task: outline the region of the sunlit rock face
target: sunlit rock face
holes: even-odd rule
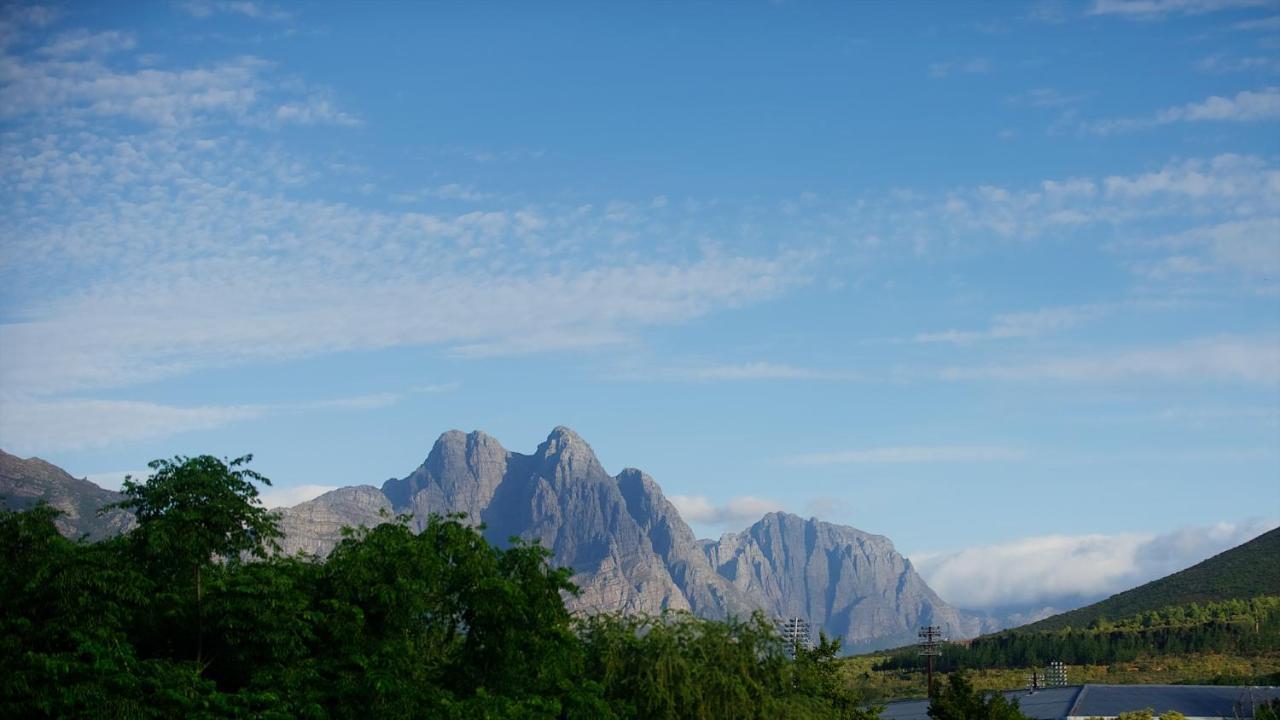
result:
[[[327,555],[342,538],[342,528],[372,527],[393,518],[391,503],[378,488],[370,486],[356,486],[336,489],[304,503],[279,511],[279,528],[285,534],[278,542],[283,553],[291,555],[301,553],[319,556]]]
[[[960,614],[938,597],[885,537],[845,527],[775,511],[739,534],[727,534],[716,542],[703,542],[702,550],[715,569],[745,595],[754,598],[775,617],[806,617],[814,628],[822,628],[829,636],[841,638],[847,648],[857,650],[914,643],[920,625],[939,625],[949,637],[969,637],[980,629],[977,622]]]
[[[635,468],[610,476],[587,443],[572,430],[558,426],[531,455],[512,452],[484,432],[445,432],[420,467],[404,478],[387,481],[381,489],[394,513],[410,513],[419,528],[430,514],[464,513],[466,522],[482,525],[489,541],[505,546],[511,537],[537,541],[553,553],[552,563],[573,568],[580,594],[568,602],[573,611],[657,612],[666,609],[688,610],[706,617],[744,616],[759,608],[771,617],[803,617],[832,637],[840,637],[848,649],[866,649],[910,643],[921,624],[941,625],[950,637],[968,637],[980,629],[977,621],[948,606],[927,585],[886,537],[775,512],[741,533],[726,535],[717,541],[699,541],[653,479]],[[306,542],[289,545],[323,553],[323,538],[334,538],[334,516],[375,523],[376,502],[333,512],[325,532],[308,531],[302,522],[286,530],[305,534]],[[344,497],[332,493],[311,503],[336,503]]]

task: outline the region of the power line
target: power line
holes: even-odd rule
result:
[[[943,640],[941,627],[931,625],[923,628],[918,632],[918,637],[922,640],[917,644],[921,649],[918,654],[926,657],[927,667],[927,695],[931,700],[933,696],[933,678],[934,658],[941,655],[940,647]]]

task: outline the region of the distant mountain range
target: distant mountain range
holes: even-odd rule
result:
[[[1173,606],[1280,595],[1280,527],[1241,545],[1226,551],[1184,570],[1112,596],[1102,601],[1016,628],[1013,632],[1034,632],[1059,630],[1067,627],[1084,628],[1094,621],[1104,618],[1114,620]]]
[[[344,487],[280,512],[284,551],[324,555],[340,540],[343,526],[373,525],[407,513],[420,528],[430,513],[463,513],[469,522],[485,525],[484,534],[492,542],[505,545],[512,536],[539,541],[552,552],[554,564],[573,568],[581,594],[568,602],[577,611],[657,612],[664,609],[687,610],[705,617],[741,616],[758,609],[775,618],[804,617],[814,627],[842,640],[849,651],[862,651],[911,643],[920,625],[941,625],[948,637],[963,638],[996,629],[989,621],[955,610],[935,594],[887,538],[846,527],[784,513],[770,513],[741,533],[724,535],[718,540],[698,540],[651,477],[633,468],[609,476],[584,439],[560,426],[530,455],[511,452],[483,432],[441,434],[422,465],[406,476],[375,486]],[[126,530],[133,519],[126,514],[96,517],[94,509],[119,497],[39,460],[23,460],[3,455],[0,496],[10,507],[26,507],[43,498],[68,513],[61,528],[69,535],[88,533],[91,539]]]

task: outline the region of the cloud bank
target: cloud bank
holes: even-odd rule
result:
[[[667,498],[675,505],[681,516],[688,523],[720,527],[727,530],[736,531],[759,520],[766,514],[784,509],[778,501],[752,496],[735,497],[722,504],[716,504],[705,496],[672,495]]]
[[[934,590],[948,602],[959,607],[981,611],[1012,606],[1072,607],[1099,599],[1181,570],[1251,539],[1279,525],[1275,518],[1184,528],[1163,534],[1055,535],[1028,538],[1007,543],[972,548],[950,553],[923,553],[911,555],[912,563]]]

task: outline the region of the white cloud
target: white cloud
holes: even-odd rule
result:
[[[1174,345],[1133,349],[1088,355],[1040,360],[1020,364],[994,365],[945,369],[941,377],[952,380],[1054,381],[1065,382],[1231,382],[1270,385],[1280,383],[1280,338],[1238,338],[1224,337],[1193,341]]]
[[[1195,66],[1201,72],[1216,74],[1259,71],[1280,72],[1280,57],[1270,56],[1231,56],[1221,53],[1203,57]]]
[[[940,79],[948,77],[954,74],[984,74],[991,71],[992,66],[989,60],[982,58],[976,58],[965,60],[956,60],[934,63],[929,66],[929,75],[934,78]]]
[[[1071,328],[1102,311],[1099,306],[1076,306],[1072,307],[1049,308],[1030,312],[1005,314],[996,316],[989,327],[983,330],[971,331],[952,330],[918,334],[912,339],[919,343],[942,343],[963,344],[981,341],[1031,338]]]
[[[273,415],[311,412],[318,410],[371,410],[386,407],[399,401],[400,395],[393,393],[378,393],[366,395],[298,403],[235,405],[175,406],[149,402],[68,398],[50,399],[8,395],[0,397],[0,446],[18,454],[81,449],[169,436],[194,431],[208,430],[237,422]]]
[[[262,416],[267,409],[255,405],[178,407],[138,401],[80,400],[76,399],[40,401],[7,399],[0,403],[0,445],[19,455],[52,450],[73,450],[171,435],[190,431],[211,429],[233,422]]]
[[[1077,104],[1088,96],[1081,94],[1067,95],[1053,88],[1034,88],[1011,98],[1011,101],[1042,108],[1054,108]]]
[[[5,76],[0,89],[0,117],[17,118],[38,115],[46,122],[81,124],[85,117],[123,118],[172,129],[220,121],[263,127],[291,124],[357,125],[358,119],[336,107],[323,93],[274,76],[272,64],[249,55],[194,68],[117,68],[107,63],[106,54],[134,48],[134,36],[125,33],[72,31],[59,36],[40,51],[44,59],[4,56]]]
[[[397,403],[402,397],[396,393],[375,393],[371,394],[291,405],[278,406],[282,409],[295,409],[299,411],[304,411],[314,409],[375,409],[388,407]]]
[[[733,498],[718,506],[705,496],[672,495],[668,498],[677,509],[684,520],[690,523],[735,529],[754,523],[770,512],[782,510],[782,505],[774,500],[752,496],[744,496]]]
[[[638,252],[614,233],[653,232],[647,216],[614,218],[604,208],[548,206],[441,214],[368,210],[340,202],[300,201],[280,193],[281,183],[306,186],[315,171],[226,138],[210,139],[195,131],[190,138],[134,136],[118,141],[85,133],[59,139],[43,135],[0,149],[0,189],[30,199],[0,233],[0,276],[26,303],[11,314],[21,320],[0,325],[0,342],[16,351],[0,354],[0,383],[41,394],[126,385],[212,367],[357,349],[429,345],[472,356],[595,346],[629,341],[641,327],[676,323],[765,300],[806,282],[815,254],[796,251],[760,257],[730,256],[715,249]],[[43,297],[75,276],[72,290]],[[53,205],[66,212],[45,213]]]
[[[126,477],[130,477],[137,482],[142,482],[149,478],[151,473],[150,469],[120,471],[93,473],[87,475],[83,478],[105,489],[116,491],[120,490]]]
[[[1115,15],[1139,19],[1153,19],[1173,15],[1196,15],[1232,9],[1267,6],[1270,0],[1095,0],[1087,14],[1092,15]]]
[[[1280,15],[1263,18],[1241,21],[1233,24],[1231,28],[1237,30],[1249,31],[1256,30],[1267,31],[1280,29]]]
[[[1027,456],[1023,451],[1007,447],[972,445],[948,445],[944,446],[918,446],[884,447],[797,455],[786,459],[792,464],[811,465],[846,464],[987,462],[1005,462],[1022,460]]]
[[[1067,606],[1108,596],[1182,569],[1253,538],[1278,525],[1274,518],[1201,527],[1188,527],[1164,534],[1064,535],[1034,537],[1001,544],[972,548],[957,552],[912,554],[911,561],[930,586],[952,605],[978,610],[1012,606]]]
[[[273,486],[260,489],[259,499],[266,508],[287,508],[316,498],[328,492],[338,489],[338,486],[314,484],[302,484],[285,487],[279,487]]]
[[[767,380],[851,380],[859,378],[857,374],[849,372],[836,372],[776,363],[759,361],[736,364],[663,368],[635,373],[627,377],[639,379],[654,379],[702,382]]]
[[[1280,88],[1269,87],[1259,91],[1241,91],[1233,97],[1213,96],[1203,101],[1160,111],[1155,118],[1158,125],[1173,122],[1220,121],[1250,122],[1280,118]]]
[[[1197,228],[1159,238],[1151,242],[1152,246],[1174,250],[1176,254],[1160,258],[1154,262],[1140,263],[1137,268],[1142,274],[1158,279],[1187,274],[1200,274],[1216,271],[1228,271],[1245,275],[1259,275],[1272,278],[1280,276],[1280,218],[1269,217],[1248,220],[1234,221]]]
[[[292,14],[273,6],[249,0],[185,0],[176,4],[177,7],[193,17],[203,19],[219,14],[228,14],[239,15],[253,19],[276,21],[284,21],[292,18]]]
[[[1122,228],[1159,219],[1187,222],[1189,218],[1224,217],[1239,219],[1280,213],[1280,171],[1273,162],[1255,156],[1223,154],[1211,158],[1174,161],[1159,169],[1127,175],[1115,175],[1096,178],[1078,177],[1046,180],[1029,189],[985,185],[954,190],[937,200],[934,212],[927,217],[932,226],[920,226],[920,198],[910,198],[913,208],[904,208],[887,216],[897,227],[891,234],[916,233],[909,237],[914,244],[969,246],[972,232],[1013,240],[1032,240],[1052,234],[1060,235],[1101,228]]]
[[[1280,119],[1280,88],[1268,87],[1257,91],[1242,91],[1231,97],[1213,96],[1201,101],[1160,110],[1151,117],[1141,118],[1124,118],[1099,121],[1090,125],[1090,129],[1097,134],[1105,135],[1148,127],[1185,122],[1260,122]]]
[[[787,259],[708,258],[687,266],[661,265],[602,268],[576,273],[484,276],[460,273],[451,277],[435,273],[419,278],[390,278],[373,287],[312,269],[275,270],[275,263],[247,264],[228,274],[193,262],[191,272],[178,277],[110,284],[41,309],[39,319],[0,326],[0,344],[13,349],[0,356],[0,381],[33,393],[125,385],[210,367],[263,359],[286,359],[348,349],[437,344],[457,346],[473,354],[523,352],[597,344],[640,326],[683,321],[716,310],[770,297],[799,279]],[[405,314],[405,307],[424,311]]]
[[[348,113],[337,109],[331,101],[325,98],[317,96],[311,96],[301,100],[282,104],[275,111],[275,118],[280,122],[307,125],[330,124],[336,125],[355,126],[360,124],[359,119]]]
[[[1160,170],[1127,176],[1108,176],[1101,181],[1105,199],[1129,203],[1140,200],[1166,199],[1183,205],[1188,201],[1224,200],[1232,207],[1256,207],[1257,213],[1280,210],[1280,170],[1260,158],[1233,154],[1223,154],[1208,160],[1189,160],[1168,165]]]
[[[59,34],[52,42],[38,49],[39,54],[60,58],[82,55],[97,56],[131,49],[136,46],[136,39],[132,34],[115,31],[91,32],[81,29]]]
[[[425,394],[435,394],[448,393],[456,391],[461,387],[461,382],[444,383],[414,386],[410,388],[411,392]]]

